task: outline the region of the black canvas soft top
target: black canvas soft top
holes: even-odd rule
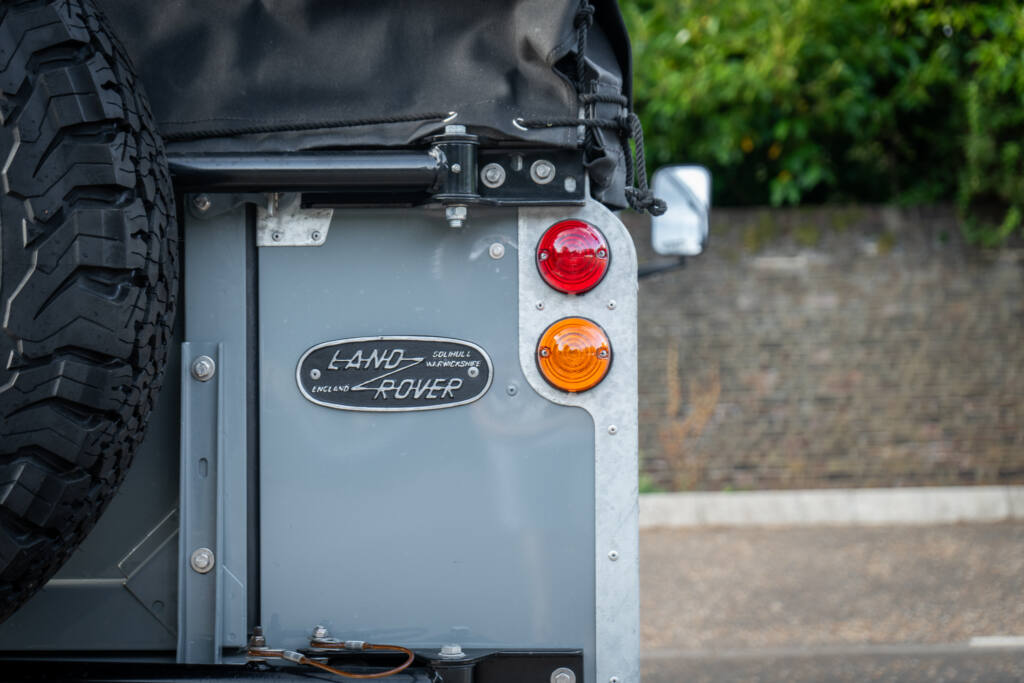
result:
[[[98,0],[137,68],[170,151],[237,152],[280,152],[340,148],[381,148],[407,146],[443,129],[445,116],[495,144],[523,142],[532,146],[580,147],[584,138],[579,127],[562,126],[521,128],[515,120],[554,121],[580,116],[575,59],[581,22],[589,24],[586,39],[586,76],[591,93],[630,97],[630,44],[615,0],[593,1],[593,12],[581,11],[581,0],[169,0],[153,2]],[[624,206],[624,155],[618,132],[594,128],[587,155],[595,196],[613,206]],[[598,101],[589,112],[590,117],[609,119],[622,115],[621,105]]]

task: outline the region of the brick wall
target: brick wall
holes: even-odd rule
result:
[[[662,489],[732,489],[970,484],[1024,482],[1024,250],[1010,249],[989,253],[964,246],[951,208],[902,209],[870,207],[845,209],[715,210],[709,251],[691,261],[686,269],[643,280],[640,291],[640,447],[645,484]],[[645,219],[627,217],[643,262],[652,257]]]

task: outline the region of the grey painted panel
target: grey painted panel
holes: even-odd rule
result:
[[[271,647],[300,647],[314,624],[325,623],[337,637],[429,647],[449,642],[478,646],[594,648],[594,422],[583,409],[554,405],[529,388],[518,358],[518,243],[515,211],[474,208],[467,228],[451,231],[436,210],[337,210],[326,244],[320,248],[260,248],[261,614]],[[490,391],[474,404],[424,412],[368,413],[341,411],[314,405],[301,396],[295,384],[295,364],[309,347],[328,340],[377,335],[443,336],[470,341],[486,349],[495,366]],[[505,257],[492,260],[487,248],[497,241],[505,245]]]

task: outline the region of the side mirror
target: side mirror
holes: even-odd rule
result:
[[[655,253],[665,255],[690,256],[700,254],[707,244],[711,190],[711,174],[705,167],[696,166],[673,165],[660,168],[653,176],[652,190],[656,196],[665,200],[668,207],[664,215],[652,217],[652,242]]]

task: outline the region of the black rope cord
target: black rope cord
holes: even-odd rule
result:
[[[409,122],[441,120],[446,120],[454,117],[454,112],[428,112],[430,113],[393,116],[374,119],[357,119],[310,122],[285,122],[276,124],[253,125],[230,128],[223,128],[164,134],[164,140],[174,142],[240,135],[341,128]]]
[[[645,211],[657,216],[665,213],[667,207],[664,201],[654,196],[648,185],[642,125],[636,114],[629,109],[629,101],[624,95],[592,93],[586,79],[585,56],[588,30],[593,23],[595,10],[588,0],[582,0],[572,23],[577,32],[576,73],[576,84],[580,104],[585,106],[599,103],[618,104],[624,112],[614,119],[584,118],[561,118],[544,120],[516,119],[515,123],[523,128],[584,127],[584,149],[591,153],[598,145],[593,132],[599,128],[616,132],[624,151],[626,182],[625,195],[630,207],[639,212]],[[630,154],[630,141],[633,141],[633,155]]]

